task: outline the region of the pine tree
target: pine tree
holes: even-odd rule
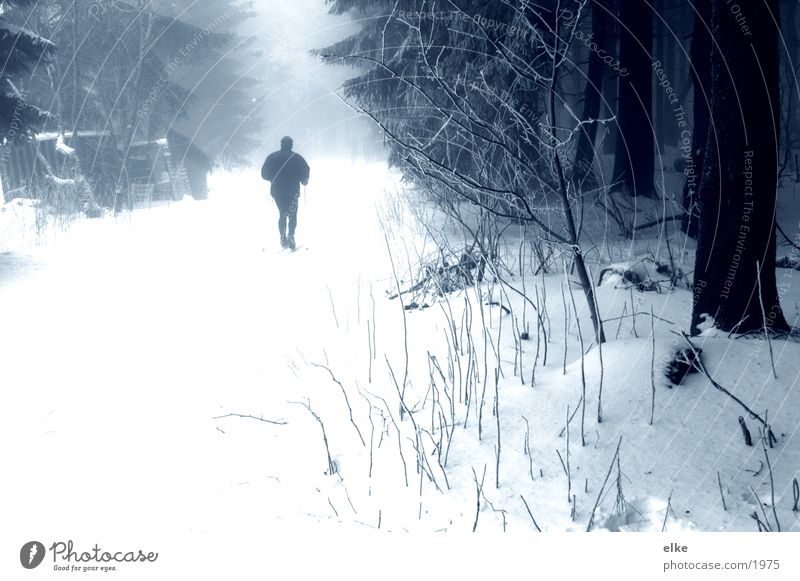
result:
[[[703,171],[703,163],[709,126],[709,111],[711,92],[711,53],[712,49],[711,28],[711,5],[707,0],[693,1],[695,10],[694,23],[691,45],[691,77],[694,90],[693,109],[693,125],[691,143],[687,152],[686,144],[682,146],[682,154],[685,164],[686,181],[683,192],[683,204],[685,212],[683,222],[683,230],[692,237],[697,237],[699,211],[698,213],[697,192]]]
[[[535,67],[547,65],[543,50],[531,41],[529,24],[520,21],[521,11],[502,3],[490,4],[481,1],[425,3],[412,0],[333,0],[332,12],[362,11],[366,25],[356,34],[320,52],[324,55],[341,57],[344,63],[361,65],[366,72],[344,84],[344,95],[392,135],[405,137],[402,141],[420,143],[427,159],[424,164],[401,140],[389,138],[390,162],[412,180],[440,196],[466,195],[503,215],[518,217],[528,211],[523,208],[535,193],[544,155],[538,148],[539,120],[544,113],[545,101],[535,79]],[[518,62],[512,63],[496,58],[502,46],[508,47],[507,55]],[[550,12],[538,7],[541,19],[554,18],[555,1]],[[464,189],[452,188],[456,175]],[[472,187],[466,184],[488,184],[490,188]],[[516,65],[532,70],[522,75]],[[499,140],[490,135],[496,130],[503,135]],[[511,166],[520,164],[528,166],[525,170]],[[509,196],[498,191],[515,192]]]
[[[254,103],[259,102],[265,93],[263,82],[248,72],[256,60],[256,39],[242,37],[236,30],[253,15],[248,4],[232,0],[172,0],[159,5],[160,13],[185,23],[193,28],[199,36],[213,38],[215,42],[207,42],[201,54],[195,53],[183,59],[173,73],[172,78],[190,98],[177,102],[152,121],[147,132],[156,138],[168,131],[176,131],[191,137],[193,145],[200,148],[216,163],[227,166],[238,166],[246,163],[249,155],[257,149],[261,142],[264,122]],[[186,48],[177,44],[171,51],[176,49]]]
[[[52,0],[48,3],[37,3],[17,18],[33,22],[40,33],[52,38],[59,48],[48,67],[39,67],[28,81],[37,104],[53,106],[54,114],[44,129],[58,132],[93,131],[99,136],[91,142],[83,140],[88,150],[81,157],[82,170],[94,188],[95,198],[102,206],[120,208],[128,203],[128,174],[125,161],[134,143],[162,138],[174,130],[189,138],[191,146],[203,152],[211,162],[241,162],[256,143],[252,133],[259,130],[259,117],[250,114],[256,82],[237,71],[242,68],[237,57],[242,55],[240,39],[231,31],[250,13],[238,7],[235,0],[214,0],[200,4],[187,0],[154,3],[144,0],[134,0],[103,3]]]
[[[2,65],[0,71],[0,143],[6,140],[19,141],[30,139],[46,118],[45,113],[30,103],[25,88],[17,82],[26,72],[30,72],[41,60],[49,55],[53,47],[51,42],[9,21],[6,15],[18,7],[31,4],[34,0],[1,0],[0,5],[0,61]]]
[[[581,127],[576,149],[573,180],[580,187],[591,173],[595,155],[595,143],[602,97],[603,78],[605,71],[606,64],[601,60],[599,51],[606,48],[607,25],[610,0],[592,0],[591,5],[591,41],[599,50],[590,50],[586,82],[584,92],[583,110],[581,118],[585,122]]]
[[[620,35],[620,64],[628,71],[629,75],[619,77],[619,97],[617,109],[618,128],[614,170],[613,174],[615,182],[631,196],[652,196],[654,192],[654,132],[652,124],[652,93],[653,77],[652,72],[653,12],[649,2],[621,0],[619,4]]]

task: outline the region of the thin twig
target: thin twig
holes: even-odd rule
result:
[[[315,413],[307,402],[296,402],[288,402],[296,405],[300,405],[307,409],[317,422],[321,429],[326,452],[328,467],[327,475],[334,475],[337,471],[336,464],[332,459],[328,442],[327,435],[324,424],[321,419],[320,416]]]
[[[486,471],[486,466],[484,466],[484,470],[480,484],[478,482],[477,475],[473,467],[472,470],[477,493],[476,505],[476,513],[474,522],[472,532],[475,532],[477,528],[478,522],[481,506],[480,500],[482,495],[483,485],[485,477]]]
[[[770,532],[773,530],[771,526],[765,510],[764,508],[764,504],[761,500],[758,494],[752,486],[750,486],[750,489],[755,498],[759,508],[762,512],[764,519],[764,525],[766,530]]]
[[[520,497],[525,506],[526,510],[528,513],[534,525],[538,532],[542,532],[541,529],[537,523],[528,504],[525,499],[521,494]]]
[[[576,325],[579,339],[580,349],[580,361],[582,393],[581,400],[581,446],[586,447],[585,432],[586,400],[586,386],[585,363],[585,357],[584,340],[582,334],[581,326],[573,291],[567,277],[567,285],[573,309],[576,319]]]
[[[337,379],[329,367],[311,362],[312,366],[324,369],[328,372],[331,378],[340,388],[345,400],[348,409],[350,421],[354,427],[364,447],[366,447],[366,443],[358,426],[354,420],[352,407],[343,384]]]
[[[651,320],[651,339],[652,343],[651,366],[651,412],[649,425],[653,426],[654,418],[655,398],[656,394],[655,373],[655,349],[656,349],[654,328],[653,309],[651,304],[650,308]]]
[[[499,398],[499,390],[498,386],[499,378],[499,373],[497,369],[495,371],[495,411],[497,439],[496,452],[496,488],[499,488],[499,474],[501,454],[501,426],[500,421]]]
[[[591,515],[587,527],[587,532],[591,532],[595,514],[603,493],[608,482],[616,460],[618,456],[622,440],[622,436],[620,436],[617,446],[606,476],[602,485],[599,490],[597,498],[591,512]]]
[[[762,446],[766,460],[770,484],[771,504],[773,514],[778,532],[781,532],[781,526],[778,518],[776,506],[775,496],[774,481],[772,468],[766,445],[764,442],[764,437],[762,437]]]
[[[697,347],[693,344],[685,333],[680,333],[680,334],[693,350],[695,358],[695,364],[711,383],[715,388],[727,395],[747,411],[751,418],[759,421],[769,433],[770,427],[762,417],[751,409],[743,402],[729,391],[714,380],[701,360]]]
[[[720,494],[724,511],[727,512],[727,508],[721,480],[720,472],[718,471],[717,470],[718,487],[719,485]]]
[[[211,419],[222,419],[230,417],[235,417],[251,419],[257,420],[259,421],[276,425],[285,425],[288,423],[283,420],[274,420],[266,419],[262,417],[258,417],[248,414],[229,413],[221,416],[216,416]]]
[[[666,531],[666,527],[668,515],[670,511],[671,506],[671,502],[672,490],[669,495],[668,500],[667,506],[665,510],[665,514],[664,519],[662,526],[661,532],[665,532]]]
[[[775,224],[776,228],[780,234],[784,237],[787,243],[795,248],[795,249],[800,250],[800,246],[799,246],[791,240],[781,227],[776,220]]]
[[[773,376],[776,380],[777,378],[772,344],[771,341],[770,330],[767,323],[767,319],[763,301],[761,285],[761,268],[758,259],[756,262],[759,302],[762,315],[762,322],[765,336],[768,343]]]

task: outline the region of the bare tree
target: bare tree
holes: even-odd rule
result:
[[[497,19],[472,17],[464,3],[450,0],[432,6],[449,8],[447,12],[426,11],[424,16],[391,11],[379,22],[395,44],[383,44],[371,51],[335,52],[326,52],[326,58],[360,62],[369,66],[371,71],[345,87],[343,99],[378,125],[393,145],[393,161],[419,186],[423,187],[445,210],[467,203],[499,218],[533,226],[544,240],[559,245],[569,256],[585,296],[597,340],[605,340],[581,243],[580,193],[568,177],[570,155],[585,123],[572,114],[559,86],[579,20],[586,9],[587,1],[551,2],[544,6],[503,2]],[[445,14],[438,20],[430,15]]]

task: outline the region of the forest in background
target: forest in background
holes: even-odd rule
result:
[[[342,92],[356,110],[373,120],[387,136],[390,163],[440,207],[474,233],[467,255],[477,248],[473,262],[493,259],[499,228],[491,226],[498,218],[531,225],[542,246],[562,249],[583,290],[598,341],[604,340],[585,257],[590,248],[582,230],[587,208],[601,207],[606,223],[615,223],[624,238],[677,223],[686,237],[696,239],[692,333],[697,333],[708,315],[722,331],[788,331],[775,278],[777,192],[780,183],[800,180],[797,146],[800,135],[797,82],[797,2],[769,0],[755,4],[728,1],[634,2],[595,0],[528,2],[331,0],[334,13],[357,13],[363,25],[359,32],[320,52],[329,62],[356,64],[363,72],[345,84]],[[466,220],[460,203],[480,209],[478,221]],[[657,215],[644,216],[640,209],[654,205]],[[679,184],[668,175],[682,174]]]
[[[3,137],[7,148],[34,140],[36,135],[57,134],[67,155],[59,167],[48,167],[47,172],[54,178],[33,196],[63,212],[108,208],[131,208],[129,167],[126,163],[136,143],[154,143],[168,137],[177,142],[186,143],[211,166],[243,167],[259,144],[264,121],[260,109],[252,104],[263,96],[262,82],[247,72],[257,48],[254,37],[244,37],[235,31],[254,14],[245,3],[228,0],[212,0],[207,2],[157,1],[69,2],[57,0],[42,2],[21,1],[4,2],[0,27],[5,65],[2,109]]]
[[[758,8],[725,0],[694,2],[587,0],[528,2],[329,0],[330,13],[349,15],[354,24],[345,38],[315,52],[322,61],[347,65],[341,98],[382,133],[390,163],[404,179],[470,232],[472,239],[459,259],[480,267],[495,260],[502,223],[519,222],[535,228],[539,258],[565,255],[583,290],[597,341],[605,339],[586,261],[585,215],[592,207],[626,239],[647,230],[679,225],[686,238],[696,239],[693,334],[709,315],[722,331],[788,331],[775,276],[777,240],[797,246],[776,224],[777,193],[781,183],[800,181],[800,112],[795,65],[798,57],[796,1],[765,0]],[[227,0],[200,3],[186,1],[78,2],[15,0],[3,3],[0,44],[5,60],[0,118],[4,152],[39,135],[56,135],[63,162],[56,169],[37,153],[51,178],[40,191],[26,193],[61,212],[132,208],[132,184],[128,159],[137,144],[181,139],[208,170],[247,165],[263,144],[267,75],[253,73],[266,43],[236,30],[255,15],[250,4]],[[292,56],[272,57],[287,78]],[[284,104],[291,101],[292,85],[280,85]],[[464,214],[462,202],[478,212],[478,219]],[[69,137],[92,145],[67,146]]]

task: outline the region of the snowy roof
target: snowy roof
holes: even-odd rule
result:
[[[0,30],[5,30],[11,35],[21,37],[26,37],[37,43],[50,47],[55,47],[54,43],[49,40],[4,19],[0,20]],[[4,13],[0,10],[0,15]]]
[[[167,138],[158,138],[160,139],[145,141],[138,141],[131,144],[132,147],[136,147],[140,146],[156,144],[159,145],[168,145]]]

